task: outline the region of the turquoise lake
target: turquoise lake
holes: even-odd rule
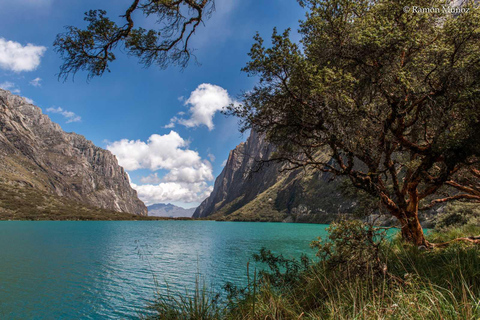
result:
[[[154,298],[157,289],[164,290],[167,283],[172,290],[184,292],[186,288],[193,288],[197,274],[204,278],[209,287],[220,289],[226,281],[242,283],[246,280],[246,266],[253,253],[264,247],[287,257],[298,257],[303,253],[315,254],[308,244],[317,237],[325,234],[326,225],[304,224],[195,221],[148,221],[54,222],[2,221],[0,225],[0,319],[134,319],[144,312],[143,308]],[[160,285],[155,285],[154,277]]]

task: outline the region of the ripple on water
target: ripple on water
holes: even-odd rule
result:
[[[246,283],[246,264],[262,246],[289,257],[299,257],[302,252],[309,251],[308,245],[310,241],[325,233],[325,225],[267,223],[221,223],[206,221],[126,221],[104,222],[12,222],[0,222],[0,319],[105,319],[134,318],[144,311],[144,307],[154,298],[157,291],[164,291],[168,285],[171,290],[183,293],[186,288],[192,289],[199,274],[208,287],[214,287],[218,292],[225,282]],[[250,264],[253,273],[254,264]]]

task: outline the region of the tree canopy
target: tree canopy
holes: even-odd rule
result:
[[[479,173],[480,137],[480,13],[473,1],[463,4],[463,14],[453,14],[447,11],[421,13],[408,11],[413,7],[444,7],[444,1],[400,0],[308,0],[300,2],[310,10],[300,27],[301,41],[299,45],[291,41],[288,30],[281,34],[274,30],[271,46],[267,47],[258,33],[250,53],[251,60],[244,69],[249,75],[258,77],[260,83],[244,95],[242,104],[231,107],[231,112],[243,119],[243,130],[250,128],[266,133],[267,139],[278,147],[278,152],[272,160],[289,162],[292,168],[307,166],[339,176],[347,176],[356,187],[377,198],[383,207],[401,222],[403,238],[417,245],[431,246],[424,238],[417,210],[452,200],[480,201]],[[332,156],[329,161],[319,161],[318,152],[327,152]]]
[[[79,71],[88,71],[88,78],[102,75],[105,71],[109,71],[109,64],[116,59],[114,51],[119,46],[123,47],[128,54],[139,58],[141,63],[147,66],[157,64],[160,68],[164,68],[171,64],[185,68],[192,56],[192,50],[189,46],[190,39],[194,34],[198,26],[208,18],[214,10],[214,0],[133,0],[132,4],[121,17],[125,21],[124,25],[119,25],[108,17],[105,10],[91,10],[85,13],[85,20],[89,25],[84,29],[67,25],[65,33],[58,35],[54,43],[55,48],[64,61],[60,69],[59,77],[66,80],[69,75],[73,75]],[[147,30],[135,25],[134,12],[140,12],[146,17],[154,17],[159,28]]]

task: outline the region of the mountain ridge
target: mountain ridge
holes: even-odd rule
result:
[[[212,193],[196,208],[193,218],[209,219],[223,221],[297,222],[302,223],[321,223],[328,224],[338,219],[342,215],[353,217],[358,217],[358,209],[359,199],[353,194],[345,193],[346,178],[342,177],[333,178],[332,174],[305,168],[286,170],[286,164],[275,162],[267,162],[275,152],[275,147],[266,140],[264,135],[251,130],[249,138],[230,151],[225,167],[215,181]],[[420,219],[423,226],[427,228],[434,225],[437,214],[444,211],[444,206],[438,208],[425,211],[420,214]],[[393,216],[373,214],[363,219],[373,221],[380,225],[396,225],[396,220]],[[319,152],[317,156],[327,163],[330,159],[328,154]]]
[[[147,208],[138,197],[136,191],[131,188],[128,177],[124,169],[119,165],[115,156],[109,151],[96,146],[83,136],[72,132],[68,133],[55,123],[36,106],[27,102],[25,98],[15,95],[8,91],[0,89],[0,182],[18,188],[30,188],[42,193],[66,198],[76,202],[99,208],[139,215],[147,215]]]
[[[149,216],[158,217],[182,218],[186,217],[191,218],[196,208],[184,208],[174,205],[170,203],[164,204],[166,203],[158,203],[151,205],[147,206]]]
[[[269,221],[329,223],[334,220],[339,212],[351,212],[356,200],[344,196],[340,191],[340,181],[330,181],[331,176],[326,173],[300,169],[294,170],[285,170],[285,164],[274,162],[266,162],[275,151],[275,147],[267,142],[263,135],[251,130],[250,136],[230,152],[226,165],[215,181],[214,189],[209,197],[202,202],[193,215],[194,218],[204,218],[220,220],[247,221]],[[321,153],[320,157],[329,157]]]

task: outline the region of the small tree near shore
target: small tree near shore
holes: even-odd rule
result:
[[[355,0],[306,0],[299,3],[309,8],[309,12],[300,27],[301,46],[291,42],[288,29],[284,34],[273,33],[271,47],[265,47],[262,39],[258,34],[250,53],[251,60],[244,69],[250,76],[258,76],[259,82],[252,90],[244,94],[243,104],[230,106],[230,112],[242,118],[244,130],[251,128],[266,134],[268,140],[278,147],[278,151],[271,161],[287,161],[293,169],[306,166],[338,176],[347,176],[354,186],[378,198],[383,207],[400,221],[402,235],[405,240],[418,246],[432,247],[425,238],[417,216],[420,210],[453,200],[480,202],[479,172],[480,138],[480,11],[473,2],[463,4],[462,13],[452,13],[447,10],[436,12],[411,12],[413,7],[441,7],[447,4],[441,1]],[[321,151],[331,154],[330,161],[322,161],[318,155]]]

